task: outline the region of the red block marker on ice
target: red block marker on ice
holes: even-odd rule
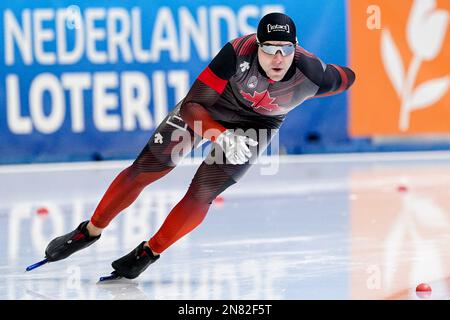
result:
[[[416,294],[419,298],[426,299],[431,297],[431,293],[432,291],[431,287],[428,284],[424,283],[420,283],[416,288]]]
[[[222,207],[224,203],[224,199],[223,197],[219,195],[219,196],[216,197],[213,202],[215,206],[216,205],[218,207]]]
[[[41,216],[47,215],[49,212],[47,208],[43,207],[37,209],[37,214]]]

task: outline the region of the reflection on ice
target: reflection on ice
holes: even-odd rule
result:
[[[98,278],[112,272],[110,263],[156,232],[170,210],[184,194],[195,169],[189,166],[177,168],[173,174],[146,189],[134,204],[118,216],[107,228],[98,243],[62,261],[49,264],[25,274],[25,267],[43,258],[45,248],[51,239],[75,228],[80,222],[89,218],[102,194],[121,166],[94,169],[48,170],[0,170],[0,299],[388,299],[420,299],[414,289],[418,283],[427,282],[434,288],[430,299],[449,299],[450,239],[450,167],[448,159],[426,161],[426,156],[411,162],[404,157],[400,160],[367,159],[335,162],[318,158],[307,160],[281,162],[278,175],[262,177],[258,170],[251,170],[241,182],[227,190],[220,201],[213,205],[205,220],[199,227],[168,249],[161,258],[137,279],[98,284]]]

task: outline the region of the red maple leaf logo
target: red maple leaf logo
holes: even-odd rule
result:
[[[252,103],[251,107],[255,109],[262,108],[268,111],[272,111],[277,110],[281,107],[277,104],[273,103],[276,99],[271,97],[269,92],[266,90],[262,92],[259,92],[255,91],[253,95],[252,95],[241,90],[240,92],[243,97],[248,101],[252,102]]]

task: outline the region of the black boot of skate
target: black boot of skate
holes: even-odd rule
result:
[[[144,246],[145,240],[132,251],[128,254],[112,263],[112,267],[113,267],[117,276],[124,277],[128,279],[133,279],[137,277],[144,271],[148,268],[148,266],[158,260],[160,256],[159,255],[155,256],[149,247]]]
[[[48,262],[52,262],[64,259],[76,252],[80,250],[89,246],[99,239],[101,235],[93,237],[89,235],[87,228],[89,221],[84,221],[73,231],[65,235],[56,238],[52,240],[46,248],[45,255],[48,260]]]

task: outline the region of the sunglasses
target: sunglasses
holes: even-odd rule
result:
[[[279,51],[281,52],[282,56],[287,56],[295,52],[295,45],[291,44],[283,45],[278,45],[262,44],[258,43],[259,47],[261,48],[263,52],[270,55],[274,55]]]

